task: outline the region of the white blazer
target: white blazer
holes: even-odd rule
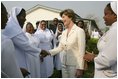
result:
[[[68,33],[68,38],[67,35],[67,29],[63,31],[60,41],[59,45],[58,47],[54,49],[49,51],[51,54],[52,55],[54,55],[62,51],[65,53],[63,53],[64,57],[63,60],[63,64],[68,65],[72,65],[76,66],[76,69],[84,69],[84,61],[83,57],[85,53],[85,34],[84,30],[78,27],[74,24],[69,34]]]
[[[99,52],[98,56],[94,59],[95,63],[95,76],[93,76],[98,78],[99,77],[105,78],[104,77],[108,78],[106,77],[110,78],[117,77],[117,23],[115,23],[117,22],[113,23],[108,32],[106,33],[99,39],[98,44],[98,48]]]

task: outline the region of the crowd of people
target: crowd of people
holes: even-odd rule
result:
[[[75,14],[75,12],[71,9],[66,9],[59,13],[63,21],[59,21],[57,17],[53,19],[53,24],[50,24],[49,28],[47,27],[48,25],[46,21],[45,20],[37,21],[36,23],[36,27],[37,29],[35,31],[34,27],[31,22],[26,23],[26,28],[25,33],[22,29],[26,20],[26,10],[20,7],[16,7],[12,8],[11,13],[9,19],[7,16],[8,14],[6,9],[3,3],[1,3],[1,30],[2,28],[1,37],[1,77],[4,78],[51,78],[53,74],[55,69],[59,71],[59,72],[62,76],[62,78],[83,78],[83,75],[85,71],[85,62],[94,62],[95,64],[94,78],[116,78],[117,76],[117,4],[116,2],[112,2],[108,4],[107,5],[104,10],[104,18],[103,16],[106,25],[110,27],[110,29],[102,36],[98,38],[100,38],[97,45],[99,51],[98,55],[88,52],[86,52],[86,44],[88,39],[90,39],[90,38],[89,34],[84,25],[84,21],[80,20],[75,24],[76,19]]]

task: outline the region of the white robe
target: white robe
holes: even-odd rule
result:
[[[35,34],[35,36],[36,34],[40,41],[40,46],[39,46],[41,49],[48,50],[52,49],[52,43],[51,42],[53,38],[53,36],[50,31],[50,30],[47,29],[44,31],[40,29],[41,30],[38,29]],[[54,69],[53,62],[53,57],[51,56],[47,56],[46,58],[45,56],[43,63],[42,61],[40,66],[41,68],[41,77],[46,78],[46,77],[50,77],[53,73],[53,67]]]
[[[98,44],[98,48],[99,52],[98,56],[94,59],[95,63],[95,73],[94,77],[98,78],[102,77],[100,78],[112,78],[117,77],[117,22],[116,22],[112,24],[112,27],[111,25],[109,31],[106,32],[108,33],[106,33],[99,39]]]
[[[93,31],[91,37],[92,38],[94,38],[99,39],[100,37],[100,35],[98,31],[96,32],[97,31]]]
[[[28,69],[31,74],[30,73],[31,77],[32,78],[40,78],[40,59],[38,54],[37,57],[35,57],[29,54],[27,54],[28,64],[29,62],[28,67]],[[34,35],[27,32],[25,33],[29,40],[29,43],[33,46],[39,48],[39,44],[40,42]]]
[[[16,78],[23,78],[22,74],[19,67],[17,61],[16,63],[15,51],[13,43],[10,39],[2,34],[1,37],[1,77]]]
[[[3,34],[10,38],[13,42],[14,44],[15,50],[16,54],[15,52],[17,60],[17,61],[19,65],[19,67],[21,67],[27,69],[28,69],[28,63],[29,65],[28,60],[26,57],[28,53],[29,54],[33,56],[37,57],[37,55],[39,55],[41,51],[41,49],[35,47],[28,43],[30,42],[26,40],[28,40],[28,39],[25,34],[22,30],[19,24],[16,16],[19,14],[22,9],[23,8],[16,7],[14,8],[13,8],[10,16],[4,31]]]

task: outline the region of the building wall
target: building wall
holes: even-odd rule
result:
[[[43,20],[53,20],[55,18],[61,19],[62,18],[58,15],[60,14],[58,13],[44,9],[40,8],[36,10],[35,10],[32,12],[28,14],[27,13],[26,19],[27,19],[25,24],[25,26],[27,22],[31,22],[36,29],[36,27],[35,23],[38,21]]]

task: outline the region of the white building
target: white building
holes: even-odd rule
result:
[[[26,19],[27,19],[25,24],[25,26],[27,22],[31,22],[36,29],[36,22],[42,20],[53,20],[55,18],[61,19],[60,15],[58,14],[62,11],[61,10],[53,8],[52,8],[45,6],[39,5],[37,5],[33,7],[26,11]]]

